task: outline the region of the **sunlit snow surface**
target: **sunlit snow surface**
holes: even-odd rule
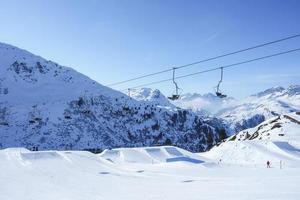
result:
[[[197,155],[178,148],[167,146],[169,147],[135,148],[126,148],[107,150],[101,154],[93,154],[88,152],[72,151],[51,151],[33,152],[20,148],[0,150],[0,200],[68,199],[72,200],[125,199],[131,200],[140,199],[237,199],[299,199],[300,193],[299,187],[300,181],[300,162],[294,160],[293,167],[286,165],[281,170],[277,164],[272,165],[272,168],[268,169],[263,165],[250,165],[246,163],[234,164],[219,163],[215,160],[211,160],[206,154]],[[269,159],[278,158],[270,155]]]

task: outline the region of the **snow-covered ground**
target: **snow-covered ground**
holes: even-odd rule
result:
[[[299,187],[300,181],[300,162],[296,163],[293,167],[285,166],[281,169],[274,164],[269,170],[264,166],[224,164],[219,164],[214,160],[209,159],[208,155],[197,155],[175,147],[165,146],[167,147],[136,148],[126,149],[126,148],[107,150],[100,154],[94,154],[82,151],[50,151],[32,152],[22,148],[0,150],[0,200],[33,200],[42,199],[46,200],[53,199],[75,200],[126,199],[130,200],[153,199],[227,199],[233,200],[250,199],[299,199],[300,193]]]

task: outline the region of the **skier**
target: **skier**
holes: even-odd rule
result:
[[[268,159],[267,164],[267,168],[270,168],[270,161]]]

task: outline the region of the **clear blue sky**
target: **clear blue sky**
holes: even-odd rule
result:
[[[118,81],[180,65],[265,42],[300,33],[300,0],[292,0],[203,0],[101,0],[0,0],[0,41],[14,45],[32,52],[45,58],[73,68],[104,85]],[[228,94],[237,97],[242,97],[269,87],[279,85],[286,86],[300,83],[300,52],[295,53],[226,70],[222,90]],[[277,52],[300,47],[300,38],[291,41],[258,50],[195,66],[185,70],[179,70],[177,75],[181,75],[217,66],[228,64]],[[218,80],[219,72],[212,72],[185,79],[178,80],[179,86],[186,92],[196,92],[203,93],[212,92]],[[170,77],[171,73],[161,75],[119,86],[120,89]],[[170,94],[174,89],[170,82],[151,86],[160,89],[166,94]]]

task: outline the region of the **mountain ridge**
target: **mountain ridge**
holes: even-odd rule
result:
[[[271,167],[285,168],[286,167],[297,167],[300,162],[300,137],[299,133],[300,129],[300,112],[296,112],[277,116],[263,122],[252,128],[246,129],[239,132],[224,140],[207,152],[199,154],[211,159],[219,160],[219,164],[227,164],[231,165],[234,164],[248,166],[260,166],[265,167],[268,160],[271,164]]]
[[[162,107],[149,102],[140,102],[119,92],[103,86],[70,68],[64,67],[23,50],[1,43],[0,49],[0,148],[13,147],[17,146],[30,148],[37,145],[41,149],[88,149],[92,148],[101,149],[121,147],[131,147],[165,145],[174,145],[192,151],[204,151],[210,148],[226,135],[218,123],[214,121],[204,120],[192,112],[184,109]]]
[[[261,92],[259,92],[241,100],[237,100],[232,97],[222,98],[222,99],[213,94],[209,93],[203,95],[195,93],[191,94],[192,93],[183,94],[179,100],[171,102],[173,104],[178,107],[191,110],[204,117],[215,117],[226,121],[229,127],[228,131],[233,134],[242,130],[253,127],[270,118],[281,114],[295,112],[300,110],[300,85],[292,85],[286,88],[279,86],[267,89]]]

